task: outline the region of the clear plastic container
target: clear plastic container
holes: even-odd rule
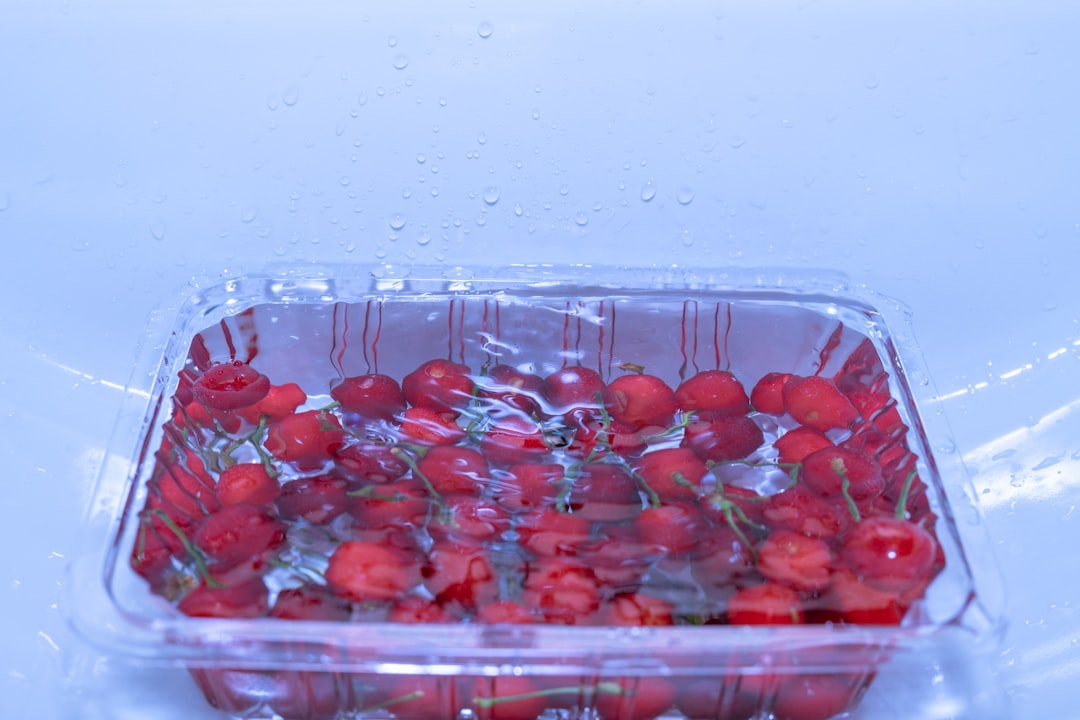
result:
[[[982,679],[969,668],[997,642],[999,590],[963,470],[955,459],[939,466],[928,438],[948,437],[943,417],[918,412],[930,390],[902,306],[826,272],[524,267],[466,270],[346,266],[274,270],[201,286],[153,316],[131,386],[149,393],[131,393],[114,432],[87,525],[86,555],[73,565],[74,624],[85,637],[119,654],[187,668],[212,705],[236,717],[336,718],[731,718],[927,717],[979,707]],[[401,385],[426,361],[465,369],[470,386],[449,402],[438,383],[413,385],[407,406],[427,408],[406,432],[398,399],[369,412],[336,391],[344,379],[383,374]],[[888,569],[898,549],[876,561],[852,537],[879,517],[931,538],[932,560],[906,576]],[[436,445],[464,449],[487,461],[470,492],[424,463]],[[252,382],[252,374],[303,390],[285,410],[217,397]],[[724,408],[683,388],[690,378],[720,376],[737,381],[756,407]],[[698,456],[705,474],[657,486],[646,459],[676,449]],[[810,477],[805,453],[836,447],[874,459],[869,486],[854,465],[830,458],[833,480]],[[606,383],[594,397],[560,405],[551,377],[581,367]],[[267,471],[272,485],[269,497],[221,478],[234,463]],[[779,384],[772,398],[750,394],[769,372],[815,379],[802,394]],[[522,491],[520,466],[559,468],[558,479]],[[248,375],[211,388],[199,378],[237,361]],[[208,517],[238,503],[246,508],[211,534]],[[230,531],[255,544],[253,556],[231,556]],[[802,425],[815,439],[787,446],[772,443]],[[759,432],[749,449],[729,452],[750,422]],[[279,428],[290,414],[315,420],[291,435]],[[692,513],[661,518],[664,505]],[[472,531],[474,515],[495,528]],[[382,448],[375,471],[367,449]],[[628,480],[629,499],[611,488]]]

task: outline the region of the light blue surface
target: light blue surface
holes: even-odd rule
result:
[[[837,269],[909,304],[931,378],[951,424],[954,437],[933,438],[941,452],[959,452],[972,470],[1008,590],[1008,626],[996,681],[1017,719],[1071,717],[1080,667],[1080,556],[1075,552],[1080,491],[1080,307],[1073,288],[1080,247],[1080,145],[1077,138],[1080,9],[1072,2],[990,3],[745,3],[549,3],[521,9],[494,2],[400,3],[377,9],[356,4],[43,2],[15,1],[0,16],[0,240],[8,259],[0,292],[0,444],[5,456],[3,541],[9,556],[0,573],[0,718],[212,718],[185,676],[102,657],[74,640],[60,612],[65,562],[80,553],[75,534],[150,309],[181,294],[190,276],[256,269],[269,262],[410,261],[447,264],[522,262],[816,266]]]

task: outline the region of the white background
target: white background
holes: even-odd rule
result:
[[[41,1],[8,0],[0,16],[0,403],[0,543],[0,716],[7,718],[213,718],[184,675],[128,665],[77,642],[62,618],[64,564],[81,553],[75,535],[150,309],[181,297],[189,279],[258,269],[271,262],[421,262],[451,266],[516,262],[815,267],[836,269],[908,304],[938,400],[923,412],[945,412],[954,434],[932,439],[941,453],[960,452],[972,473],[1006,585],[1008,625],[994,680],[1017,718],[1072,717],[1080,668],[1080,515],[1080,332],[1075,277],[1080,250],[1079,7],[1073,2],[544,2],[529,7],[500,2],[361,3]]]

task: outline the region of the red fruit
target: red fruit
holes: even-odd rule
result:
[[[282,485],[280,495],[276,501],[277,508],[282,518],[289,520],[303,519],[308,522],[317,525],[324,525],[329,523],[348,509],[350,504],[347,493],[349,489],[348,483],[343,479],[327,475],[291,480]]]
[[[619,691],[606,691],[608,683],[604,683],[596,697],[596,706],[602,720],[651,720],[658,717],[674,704],[676,695],[675,687],[670,681],[657,677],[644,676],[623,678],[617,685]]]
[[[435,359],[424,363],[403,378],[401,387],[406,401],[413,407],[428,408],[437,412],[454,414],[472,400],[475,387],[470,375],[470,367],[447,360]]]
[[[876,461],[864,453],[840,447],[828,447],[812,453],[804,458],[799,476],[801,482],[824,497],[829,498],[842,497],[846,491],[847,495],[857,502],[871,499],[881,494],[885,485],[881,470]]]
[[[773,446],[779,451],[778,462],[785,464],[796,464],[802,462],[805,457],[816,451],[833,446],[832,441],[823,433],[813,428],[805,426],[798,426],[786,432],[773,442]]]
[[[389,422],[405,410],[406,404],[405,397],[397,381],[388,376],[380,374],[369,374],[345,378],[331,389],[331,397],[340,404],[342,410],[348,413],[354,413],[367,420],[380,420]]]
[[[604,522],[618,522],[632,519],[641,512],[642,504],[636,483],[631,475],[618,466],[608,464],[590,463],[580,467],[577,476],[573,478],[573,483],[569,498],[569,507],[575,516],[593,521]]]
[[[763,511],[769,501],[767,497],[759,494],[753,490],[734,485],[719,484],[715,491],[701,499],[700,506],[705,516],[718,525],[731,527],[736,524],[744,529],[749,525],[761,525],[763,520]]]
[[[565,468],[557,464],[519,464],[511,467],[493,483],[494,498],[502,505],[512,511],[521,511],[538,508],[554,506],[556,498],[565,485]]]
[[[234,361],[212,366],[195,381],[192,390],[194,400],[208,407],[219,410],[232,410],[253,405],[265,397],[271,388],[269,378],[242,362]]]
[[[897,593],[880,591],[862,582],[847,568],[839,568],[833,572],[828,589],[814,603],[812,611],[813,618],[818,622],[840,622],[867,625],[898,625],[903,618],[904,610]]]
[[[445,541],[435,545],[421,571],[424,586],[439,603],[454,602],[472,612],[495,599],[498,594],[498,578],[483,548],[471,545],[463,545]]]
[[[703,410],[725,415],[743,415],[751,411],[750,402],[742,383],[730,372],[718,370],[706,370],[697,374],[683,382],[675,391],[678,407],[685,412]]]
[[[690,448],[663,448],[646,454],[633,463],[634,470],[651,490],[663,501],[684,500],[693,500],[702,493],[702,481],[708,472],[707,466]]]
[[[813,491],[802,485],[795,485],[771,497],[761,510],[763,520],[772,527],[785,528],[809,537],[828,538],[836,537],[846,530],[853,520],[847,508],[823,498]]]
[[[387,483],[402,477],[410,468],[393,446],[373,443],[360,443],[340,448],[336,454],[336,466],[352,481],[362,483]]]
[[[805,621],[800,598],[797,592],[789,587],[771,582],[740,589],[729,598],[726,611],[729,625],[777,625],[800,624]]]
[[[785,405],[783,395],[783,389],[786,383],[794,376],[790,373],[770,372],[760,379],[751,391],[750,402],[756,411],[773,415],[783,415],[785,411]]]
[[[206,517],[193,536],[192,541],[204,554],[215,571],[225,570],[273,551],[284,543],[286,535],[286,526],[263,507],[242,503],[233,505],[227,505]]]
[[[426,407],[413,407],[405,410],[400,428],[401,439],[424,445],[452,445],[458,443],[466,437],[466,433],[452,418]]]
[[[838,428],[843,429],[850,428],[859,417],[858,412],[845,395],[838,389],[833,381],[819,376],[793,377],[782,387],[785,410],[798,422],[823,432]]]
[[[349,493],[350,499],[349,513],[354,517],[360,526],[373,529],[397,528],[410,526],[418,527],[423,525],[432,502],[428,497],[426,491],[413,480],[405,479],[381,485],[371,485]]]
[[[242,418],[233,410],[222,410],[211,408],[197,401],[194,401],[175,413],[173,420],[179,428],[189,428],[194,431],[208,430],[212,433],[237,433],[242,425]]]
[[[286,417],[270,426],[264,444],[268,452],[281,461],[294,463],[302,470],[316,469],[332,458],[337,451],[344,445],[345,435],[336,416],[327,412],[318,410],[311,410]]]
[[[569,454],[577,458],[598,460],[612,452],[624,458],[637,455],[646,448],[646,442],[642,436],[649,433],[649,428],[639,429],[623,421],[604,418],[591,409],[577,408],[564,415],[564,431],[569,435],[569,444],[561,446]]]
[[[544,557],[529,566],[522,599],[525,604],[538,610],[548,622],[567,625],[590,624],[594,614],[600,606],[600,591],[595,575],[591,569],[577,562],[562,558]]]
[[[449,612],[441,603],[416,595],[408,595],[395,600],[388,610],[386,618],[387,622],[412,623],[445,623],[454,622],[459,619]]]
[[[930,577],[935,567],[938,551],[937,543],[930,533],[914,523],[887,516],[877,516],[864,519],[853,527],[844,538],[841,553],[842,559],[858,578],[873,588],[888,592],[903,592],[919,585]]]
[[[420,577],[418,560],[415,555],[373,543],[358,541],[350,541],[342,544],[331,554],[325,574],[327,585],[339,596],[354,602],[365,602],[396,599],[417,585]]]
[[[539,462],[546,455],[550,453],[544,434],[539,424],[531,419],[518,416],[510,416],[500,419],[485,431],[480,442],[480,450],[489,461],[501,465],[512,465],[520,463]]]
[[[242,582],[218,587],[201,584],[189,593],[177,606],[180,611],[186,615],[194,617],[239,618],[255,618],[265,616],[269,608],[268,591],[261,577],[253,577]]]
[[[217,496],[224,505],[247,503],[257,505],[271,505],[281,492],[281,488],[277,480],[270,477],[263,463],[246,463],[231,466],[222,472],[219,477],[216,490]]]
[[[294,413],[298,407],[307,401],[307,395],[295,382],[282,385],[272,385],[264,398],[250,406],[238,409],[235,413],[252,424],[258,424],[262,417],[268,423],[276,422]]]
[[[584,539],[576,544],[566,554],[572,555],[592,569],[600,585],[609,593],[634,592],[640,588],[645,574],[653,563],[663,557],[663,548],[645,544],[637,538],[636,530],[631,526],[608,526],[606,536]]]
[[[531,624],[537,622],[538,618],[531,609],[520,603],[512,600],[499,600],[485,605],[478,610],[475,620],[487,624]]]
[[[676,503],[644,508],[632,523],[643,543],[663,549],[669,557],[681,555],[694,548],[706,526],[705,518],[696,505],[688,503]]]
[[[135,572],[150,582],[152,589],[158,593],[164,593],[166,586],[167,579],[173,569],[173,552],[169,545],[165,543],[152,526],[148,519],[142,518],[140,523],[136,540],[130,559],[130,565]]]
[[[832,552],[825,541],[785,530],[780,529],[772,532],[759,546],[757,567],[759,572],[769,580],[803,592],[822,591],[828,584],[834,561]]]
[[[487,462],[481,454],[469,448],[440,445],[431,448],[417,463],[418,470],[439,494],[479,494],[487,484],[491,483],[491,473]]]
[[[534,720],[543,713],[547,706],[547,698],[533,679],[524,676],[500,675],[493,677],[481,677],[476,680],[475,696],[472,700],[472,705],[475,709],[475,715],[478,720]]]
[[[565,367],[550,374],[544,381],[542,393],[548,404],[544,411],[548,414],[554,416],[565,414],[575,408],[598,408],[602,402],[601,398],[605,385],[601,377],[596,371],[583,367]]]
[[[644,374],[639,374],[622,376],[612,381],[602,393],[604,403],[612,417],[635,428],[650,426],[665,427],[670,424],[678,407],[674,391],[660,378]]]
[[[163,504],[192,517],[199,517],[219,509],[221,505],[209,476],[204,476],[205,472],[200,463],[196,466],[199,470],[194,474],[184,465],[170,461],[159,463],[155,468],[155,474],[148,484],[151,496],[156,495]],[[170,512],[170,518],[175,514]]]
[[[745,691],[738,676],[696,678],[692,676],[677,680],[676,706],[687,718],[708,718],[712,720],[749,720],[757,715],[762,703],[759,693]]]
[[[691,449],[701,460],[715,462],[725,462],[743,459],[755,452],[764,443],[764,436],[759,426],[748,416],[722,416],[711,420],[694,420],[687,426],[681,446]]]
[[[671,603],[656,597],[636,592],[615,595],[604,607],[600,619],[600,624],[622,626],[669,626],[674,624],[673,612],[674,608]]]
[[[270,609],[269,616],[280,619],[295,620],[343,621],[351,619],[352,607],[349,602],[335,595],[324,585],[307,583],[296,588],[281,589],[278,593],[274,604]]]
[[[466,543],[480,544],[497,539],[502,533],[510,528],[510,516],[506,510],[492,501],[476,496],[459,496],[447,498],[448,506],[436,514],[427,525],[428,532],[437,540],[450,540]]]
[[[544,380],[537,375],[521,371],[509,365],[496,365],[489,371],[488,375],[478,378],[476,382],[479,388],[479,397],[487,399],[486,410],[497,415],[516,413],[520,415],[535,416],[539,414],[543,397]]]
[[[742,539],[730,527],[715,527],[704,531],[690,562],[691,575],[707,593],[713,595],[726,593],[731,588],[744,586],[752,579],[760,579],[755,569],[752,552],[745,539],[745,534]]]
[[[577,515],[548,508],[544,508],[524,517],[515,528],[521,538],[522,545],[535,554],[543,556],[566,555],[575,554],[579,546],[590,538],[591,524],[588,520]]]

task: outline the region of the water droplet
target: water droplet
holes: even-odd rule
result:
[[[440,192],[439,188],[437,186],[433,187],[432,186],[430,193],[432,197],[436,197],[438,196]]]
[[[405,69],[409,65],[409,61],[407,56],[403,54],[399,54],[394,57],[393,61],[393,65],[395,69],[401,70]]]
[[[1035,229],[1035,233],[1038,238],[1045,238],[1048,232],[1046,226],[1040,225]]]
[[[282,102],[287,106],[291,107],[297,104],[299,97],[299,87],[295,86],[290,86],[282,93]]]
[[[396,36],[392,35],[388,37],[388,47],[396,47],[398,43]]]
[[[416,157],[416,161],[420,164],[422,164],[426,162],[426,157],[423,153],[419,153]]]
[[[402,189],[402,195],[403,199],[409,199],[412,195],[412,191],[410,187],[406,187]]]
[[[1058,300],[1054,296],[1050,296],[1045,299],[1043,306],[1045,310],[1050,311],[1057,309],[1058,305]]]
[[[592,208],[594,212],[599,212],[603,209],[603,205],[602,202],[598,201],[596,202],[595,202]]]
[[[569,194],[570,189],[567,184],[562,184],[559,189],[559,193],[561,196],[565,196]]]
[[[642,185],[640,197],[643,202],[650,202],[655,197],[656,191],[653,183],[650,179]]]
[[[245,206],[241,212],[241,221],[244,223],[249,223],[254,220],[258,212],[257,206]],[[294,192],[297,198],[293,198],[294,200],[299,198],[299,193]]]
[[[517,203],[514,207],[513,211],[515,215],[519,217],[523,215],[523,209],[521,205]]]
[[[538,108],[533,108],[531,112],[531,117],[535,120],[539,119],[540,117],[540,112]]]
[[[486,144],[487,140],[487,136],[484,132],[480,132],[477,137],[478,144],[482,145]]]
[[[272,111],[276,111],[279,106],[278,99],[274,97],[270,97],[267,101],[267,105],[268,109]]]
[[[492,24],[487,21],[482,21],[477,28],[477,32],[480,37],[486,39],[492,36],[494,28]]]
[[[446,97],[439,97],[438,100],[438,104],[443,107],[445,107],[446,106],[448,101]]]
[[[483,226],[486,225],[487,219],[485,215],[480,215],[476,220],[476,224],[479,226]]]
[[[575,223],[579,226],[583,226],[587,225],[588,221],[587,215],[583,212],[579,212],[574,218]]]
[[[417,238],[417,243],[421,246],[425,246],[429,244],[431,240],[431,235],[425,232],[420,234]]]
[[[685,247],[689,247],[693,245],[694,239],[693,231],[688,228],[684,228],[680,234],[680,239],[682,243]]]
[[[160,241],[164,239],[166,232],[166,227],[163,219],[156,217],[150,220],[149,228],[150,232],[154,239]]]
[[[384,259],[387,255],[387,251],[385,247],[380,245],[375,248],[374,254],[377,259]]]
[[[484,189],[483,198],[484,202],[488,205],[494,205],[498,202],[500,194],[498,187],[491,186]]]
[[[865,77],[864,82],[864,86],[868,89],[872,90],[877,88],[879,86],[879,82],[876,75],[870,74]]]
[[[677,194],[677,202],[682,205],[687,205],[691,203],[695,194],[693,189],[686,186],[679,187]]]
[[[395,230],[400,230],[406,225],[406,219],[404,215],[400,213],[394,213],[388,218],[388,223],[391,228]]]
[[[954,441],[949,436],[942,436],[938,438],[936,445],[939,452],[945,454],[952,454],[956,452],[956,446]]]
[[[362,106],[367,104],[367,98],[366,91],[361,91],[358,96],[358,103]]]
[[[339,180],[340,185],[343,186],[348,186],[351,182],[351,178],[347,176],[342,176]]]

